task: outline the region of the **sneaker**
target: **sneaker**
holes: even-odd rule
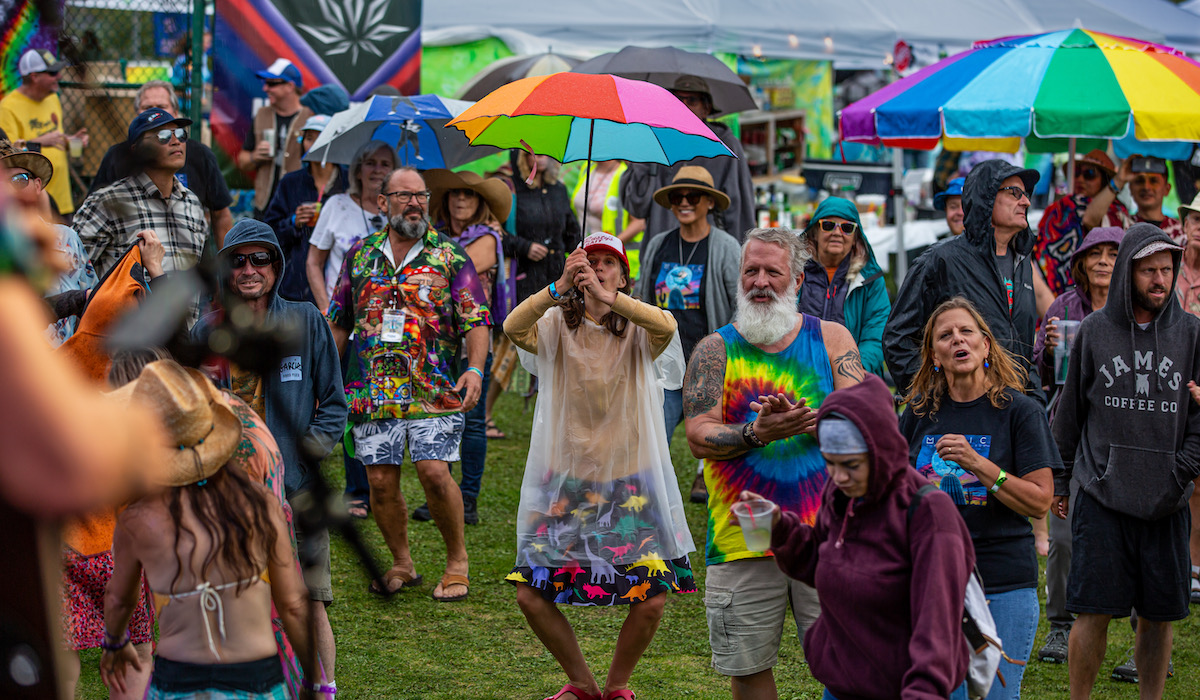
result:
[[[703,474],[701,471],[696,477],[691,487],[690,496],[690,500],[694,503],[707,504],[708,500],[708,494]]]
[[[432,516],[427,503],[424,503],[412,512],[411,519],[415,521],[424,522],[432,520]]]
[[[479,523],[479,517],[477,507],[476,497],[465,495],[462,496],[464,517],[464,523],[468,525],[475,525]]]
[[[1190,604],[1200,604],[1200,577],[1192,573],[1190,595]]]
[[[1068,654],[1069,627],[1052,627],[1047,635],[1045,644],[1038,653],[1039,661],[1059,664],[1067,662]]]
[[[1135,662],[1134,657],[1131,655],[1126,662],[1115,667],[1112,672],[1111,677],[1115,680],[1133,683],[1138,683],[1138,673]],[[1173,659],[1168,663],[1167,677],[1168,679],[1174,676]]]

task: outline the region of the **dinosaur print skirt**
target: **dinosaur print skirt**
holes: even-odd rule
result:
[[[603,485],[562,473],[553,478],[558,481],[544,492],[554,494],[553,500],[544,507],[525,512],[536,519],[526,531],[533,534],[519,537],[517,563],[505,580],[513,584],[524,583],[538,589],[547,601],[582,606],[609,606],[642,602],[661,592],[693,592],[697,591],[688,556],[665,560],[660,554],[663,538],[674,537],[671,523],[658,522],[652,508],[647,508],[646,485],[636,474]]]

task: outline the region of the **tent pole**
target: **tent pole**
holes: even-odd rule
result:
[[[1075,175],[1076,150],[1077,146],[1076,141],[1076,137],[1068,137],[1068,143],[1069,153],[1068,153],[1066,189],[1068,195],[1073,195],[1073,186]]]
[[[895,224],[896,267],[894,277],[898,289],[902,283],[907,271],[907,252],[904,237],[904,225],[906,213],[906,203],[903,188],[903,149],[896,147],[892,149],[893,169],[892,175],[893,201]]]

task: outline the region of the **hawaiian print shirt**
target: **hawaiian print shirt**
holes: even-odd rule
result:
[[[1033,252],[1034,259],[1041,270],[1052,292],[1057,296],[1073,286],[1070,268],[1071,257],[1077,249],[1084,236],[1082,217],[1092,199],[1081,194],[1063,197],[1046,208],[1038,226],[1038,233]],[[1126,228],[1134,222],[1121,202],[1114,200],[1100,225]]]
[[[432,228],[417,245],[421,250],[404,261],[392,262],[387,228],[361,239],[347,252],[328,310],[329,322],[354,334],[345,390],[351,421],[358,423],[387,418],[422,418],[462,411],[461,397],[452,389],[457,381],[456,362],[464,335],[473,328],[491,325],[491,318],[475,268],[461,246]],[[397,342],[384,342],[384,322],[398,310],[402,331]]]
[[[1200,317],[1200,275],[1194,274],[1188,264],[1181,264],[1179,268],[1179,275],[1176,285],[1176,291],[1181,307],[1188,313]]]

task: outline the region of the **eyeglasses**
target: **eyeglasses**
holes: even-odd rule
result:
[[[837,222],[827,219],[822,219],[819,223],[821,231],[828,233],[832,232],[836,229],[840,229],[843,234],[848,235],[853,235],[859,226],[852,222]]]
[[[187,141],[188,135],[187,130],[181,127],[177,127],[173,129],[164,129],[157,131],[155,135],[157,140],[161,144],[168,144],[173,136],[181,142]]]
[[[693,206],[697,205],[706,194],[695,191],[689,191],[685,193],[679,190],[675,190],[668,193],[667,200],[673,206],[679,206],[685,199],[688,204]]]
[[[1094,168],[1083,168],[1076,172],[1076,177],[1081,177],[1087,180],[1093,180],[1101,178],[1100,172]]]
[[[252,266],[258,268],[269,266],[273,263],[274,257],[270,252],[259,251],[247,254],[236,254],[231,257],[231,266],[234,271],[240,269],[249,261]]]
[[[1029,194],[1019,186],[1008,186],[999,188],[998,192],[1009,191],[1018,201],[1024,198],[1028,198]]]
[[[19,190],[28,186],[32,180],[32,175],[28,173],[17,173],[12,175],[10,179],[14,187]]]
[[[385,197],[394,198],[401,203],[407,203],[415,197],[417,201],[423,203],[428,201],[431,193],[428,191],[413,192],[409,191],[398,191],[382,193]]]

